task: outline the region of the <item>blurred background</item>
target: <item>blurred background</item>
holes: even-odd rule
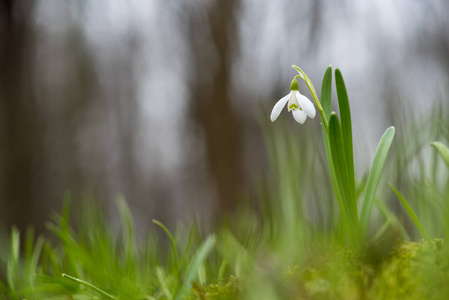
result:
[[[444,0],[415,1],[245,0],[84,0],[71,1],[50,0],[0,0],[0,208],[1,226],[8,228],[15,223],[22,230],[31,223],[41,231],[51,211],[60,211],[65,192],[70,191],[75,202],[84,197],[100,199],[107,204],[110,218],[116,216],[114,198],[122,194],[127,200],[141,229],[147,227],[153,218],[169,223],[195,214],[210,219],[235,212],[242,198],[251,198],[252,187],[270,172],[264,133],[272,106],[288,92],[291,79],[296,74],[291,65],[299,65],[309,76],[319,92],[323,74],[329,64],[342,70],[348,89],[353,117],[356,163],[361,175],[369,165],[381,134],[387,127],[405,119],[401,111],[418,118],[429,113],[433,104],[447,102],[449,71],[449,2]],[[299,127],[285,111],[270,128],[281,132],[288,128],[300,144],[310,144],[314,150],[321,147],[319,116]],[[305,85],[300,82],[300,91],[310,97]]]

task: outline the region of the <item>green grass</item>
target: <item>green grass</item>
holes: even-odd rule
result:
[[[428,116],[417,117],[402,107],[393,107],[396,136],[393,142],[394,129],[388,128],[381,139],[370,169],[360,176],[355,172],[357,163],[352,147],[352,126],[358,126],[350,118],[348,95],[341,72],[336,70],[335,77],[340,115],[332,112],[332,68],[327,68],[321,90],[323,109],[328,128],[309,121],[302,127],[294,126],[284,117],[273,124],[262,121],[271,169],[254,183],[251,193],[256,196],[245,200],[236,213],[212,227],[194,221],[169,227],[155,220],[153,228],[137,236],[132,215],[124,198],[118,197],[116,202],[121,218],[120,228],[109,225],[103,213],[104,209],[100,203],[91,199],[72,201],[67,194],[61,213],[53,215],[47,225],[49,232],[44,236],[36,236],[31,228],[23,233],[14,228],[0,237],[0,299],[11,299],[268,299],[446,299],[449,295],[449,248],[446,243],[449,233],[449,169],[447,165],[449,133],[448,107],[438,103]],[[83,203],[73,207],[72,203]]]

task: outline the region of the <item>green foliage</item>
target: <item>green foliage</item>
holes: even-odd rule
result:
[[[381,173],[389,150],[393,140],[395,132],[395,128],[390,126],[385,132],[380,141],[373,160],[366,186],[366,190],[363,202],[363,205],[360,218],[360,221],[362,229],[362,233],[366,235],[369,220],[374,199],[380,178]]]
[[[436,148],[439,153],[441,157],[448,167],[449,167],[449,148],[440,142],[433,142],[431,145]]]
[[[394,127],[388,128],[379,143],[372,165],[366,185],[366,191],[359,221],[357,206],[357,200],[358,194],[356,190],[352,133],[352,125],[350,109],[347,91],[340,69],[336,69],[335,74],[336,85],[340,115],[340,120],[335,112],[331,112],[331,96],[332,84],[331,67],[328,67],[324,76],[322,86],[323,106],[324,114],[322,114],[322,118],[328,121],[323,121],[322,128],[323,139],[326,157],[328,165],[329,173],[341,215],[341,225],[338,231],[341,236],[344,232],[353,248],[363,246],[366,240],[366,234],[371,213],[373,203],[381,173],[390,147],[394,136],[395,131]],[[344,237],[340,236],[339,240],[344,240]],[[324,126],[328,123],[328,129]],[[315,89],[311,90],[312,94]]]
[[[360,233],[360,227],[358,219],[357,208],[355,200],[355,192],[351,182],[350,174],[348,172],[344,141],[342,134],[340,123],[336,114],[332,113],[330,118],[329,127],[329,136],[331,156],[337,180],[337,190],[336,188],[337,199],[341,198],[339,203],[341,215],[346,228],[348,237],[352,245],[356,247],[359,243]]]
[[[354,163],[353,150],[352,129],[352,125],[350,109],[349,103],[348,96],[345,84],[340,70],[336,68],[335,72],[335,76],[337,93],[339,109],[340,114],[342,142],[344,151],[345,162],[345,166],[347,170],[347,187],[348,189],[347,194],[351,199],[352,205],[356,207],[355,200],[355,182]]]
[[[181,293],[179,295],[176,299],[179,299],[189,291],[191,287],[191,285],[194,280],[198,275],[201,267],[203,265],[206,258],[212,250],[215,244],[216,240],[214,236],[210,236],[200,245],[197,251],[190,261],[187,267],[185,272],[185,276],[183,277],[184,283],[181,289]]]
[[[88,288],[109,299],[113,299],[117,300],[117,298],[109,294],[97,287],[87,282],[77,278],[71,276],[66,274],[62,274],[62,277],[64,277]]]
[[[321,98],[321,102],[327,119],[329,119],[332,111],[332,68],[330,65],[326,70],[322,81]]]
[[[176,243],[172,235],[165,225],[164,225],[160,222],[156,220],[153,220],[153,224],[154,223],[163,229],[164,231],[167,235],[169,237],[173,253],[175,268],[176,276],[177,280],[179,279],[179,275],[178,272],[179,268],[178,257],[178,252],[176,247]]]
[[[421,224],[416,214],[403,195],[391,184],[389,184],[390,189],[395,193],[402,205],[405,209],[414,223],[421,233],[424,238],[428,241],[430,241],[430,238],[428,234]]]

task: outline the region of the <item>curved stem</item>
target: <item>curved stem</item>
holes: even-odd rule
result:
[[[298,77],[302,79],[307,85],[310,91],[318,109],[325,128],[328,134],[329,134],[329,130],[328,121],[325,114],[320,101],[318,97],[315,89],[310,79],[298,66],[294,65],[291,66],[297,70],[299,74],[294,77],[295,79]]]

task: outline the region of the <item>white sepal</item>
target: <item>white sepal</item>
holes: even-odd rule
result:
[[[282,111],[289,99],[290,95],[291,94],[287,94],[287,95],[281,98],[275,105],[272,110],[270,118],[273,123],[278,117]]]

